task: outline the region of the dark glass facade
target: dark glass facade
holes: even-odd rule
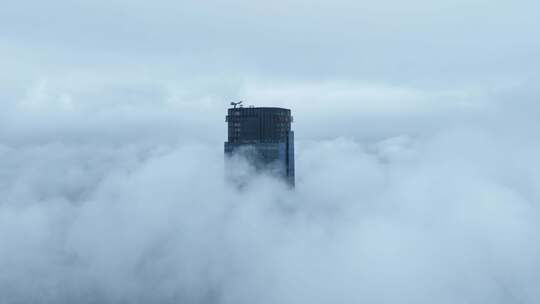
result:
[[[228,127],[228,140],[225,144],[224,150],[226,155],[230,156],[233,154],[240,153],[247,158],[250,163],[257,169],[262,170],[267,170],[284,178],[290,186],[294,186],[295,182],[294,157],[294,134],[290,127],[293,120],[290,109],[267,107],[238,107],[228,109],[226,120]]]

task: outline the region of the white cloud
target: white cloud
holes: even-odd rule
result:
[[[536,292],[539,242],[537,202],[540,197],[534,186],[540,178],[540,172],[536,156],[540,147],[533,141],[523,141],[521,146],[510,144],[515,140],[499,133],[489,120],[440,130],[429,136],[410,134],[382,141],[366,142],[354,137],[309,141],[298,128],[297,187],[294,192],[268,177],[254,175],[251,186],[240,192],[224,182],[222,146],[214,141],[186,140],[190,133],[196,137],[199,132],[194,124],[187,130],[164,125],[160,132],[179,133],[177,142],[151,132],[137,134],[139,140],[133,140],[132,129],[162,120],[168,108],[158,108],[152,116],[140,112],[134,116],[129,128],[119,128],[113,120],[82,124],[76,111],[67,112],[70,118],[60,122],[49,112],[41,113],[49,120],[39,128],[52,128],[60,123],[80,135],[90,129],[99,134],[105,130],[117,134],[109,141],[101,141],[98,136],[75,142],[61,131],[52,144],[44,137],[27,138],[24,146],[6,141],[1,150],[0,257],[0,292],[7,302],[118,302],[301,303],[355,302],[396,303],[514,302],[535,303],[540,295]],[[507,118],[517,130],[530,127],[508,114]],[[18,127],[8,129],[11,138],[27,134]],[[131,108],[118,108],[113,115],[123,115]]]
[[[359,303],[537,303],[540,298],[538,214],[540,170],[538,132],[538,38],[538,4],[531,1],[508,2],[466,1],[317,1],[291,0],[265,3],[245,1],[114,1],[19,1],[5,4],[0,12],[0,107],[0,303]],[[281,106],[293,109],[297,142],[297,187],[294,192],[269,176],[252,175],[252,184],[241,192],[225,183],[222,149],[225,136],[225,107],[234,99],[258,106]],[[234,163],[248,174],[254,174],[242,164]]]

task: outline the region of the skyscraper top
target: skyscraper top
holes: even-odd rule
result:
[[[245,108],[230,108],[226,117],[228,124],[228,140],[230,143],[251,142],[255,141],[260,142],[281,142],[285,141],[291,129],[291,124],[293,120],[290,109],[274,107],[249,107]]]
[[[228,140],[225,144],[225,154],[230,155],[237,153],[243,153],[256,168],[262,169],[266,168],[268,172],[277,169],[277,174],[285,178],[290,185],[294,187],[294,134],[290,127],[293,120],[290,109],[275,107],[237,107],[238,103],[231,103],[234,107],[228,109],[226,120],[228,124]]]

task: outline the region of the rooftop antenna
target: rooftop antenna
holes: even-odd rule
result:
[[[231,105],[235,108],[237,108],[238,105],[241,109],[243,107],[242,103],[244,102],[242,101],[238,101],[240,102],[231,102],[230,105]]]

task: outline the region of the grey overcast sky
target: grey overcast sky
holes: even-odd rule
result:
[[[295,0],[266,2],[258,1],[100,1],[23,1],[4,3],[0,12],[3,95],[13,98],[20,96],[29,85],[43,80],[62,83],[68,93],[106,92],[105,87],[128,86],[141,83],[147,86],[185,85],[187,90],[201,90],[210,95],[228,96],[238,92],[245,84],[264,80],[292,86],[324,82],[357,83],[444,90],[485,91],[523,84],[538,79],[540,42],[537,37],[540,20],[538,16],[539,4],[535,1],[442,0],[383,1],[313,1]]]
[[[199,303],[210,304],[426,303],[452,304],[459,303],[535,304],[540,302],[540,144],[538,139],[540,110],[540,3],[536,1],[458,0],[362,1],[340,0],[235,1],[19,0],[0,5],[0,303]],[[224,182],[223,142],[226,136],[224,117],[229,102],[240,100],[259,106],[290,107],[295,117],[297,188],[292,192],[271,177],[258,174],[241,161],[230,164],[253,180],[242,192]]]
[[[24,106],[54,111],[96,109],[108,109],[127,104],[175,108],[174,112],[200,111],[199,115],[189,115],[214,128],[211,133],[221,137],[215,120],[230,101],[241,99],[253,104],[271,104],[295,108],[306,137],[346,135],[369,137],[397,135],[404,129],[431,130],[441,121],[453,120],[471,111],[488,112],[502,102],[513,103],[535,98],[540,66],[538,55],[540,51],[538,3],[534,1],[486,1],[482,0],[402,1],[311,1],[295,0],[266,2],[258,1],[90,1],[14,1],[4,4],[0,12],[0,95],[7,108]],[[347,123],[355,122],[373,130],[363,134],[350,134],[350,129],[337,124],[336,116]],[[326,129],[316,129],[325,120]]]

